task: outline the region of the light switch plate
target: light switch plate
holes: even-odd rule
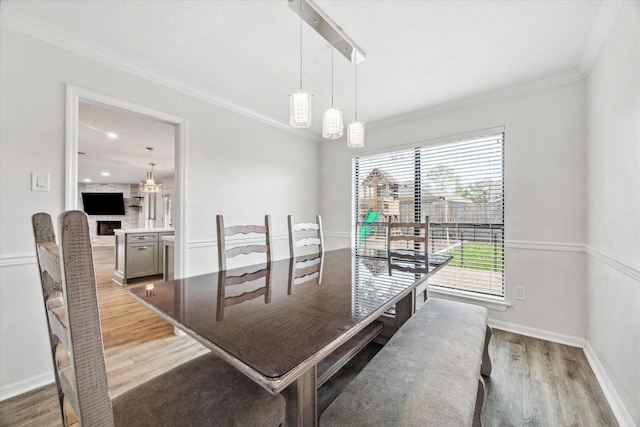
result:
[[[35,191],[50,192],[50,174],[43,174],[32,172],[31,175],[31,190]]]

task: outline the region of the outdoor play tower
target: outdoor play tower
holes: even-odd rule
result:
[[[369,226],[363,223],[385,223],[390,219],[398,221],[400,216],[399,185],[390,175],[375,167],[371,172],[363,181],[361,185],[361,191],[358,206],[358,218],[361,225],[358,233],[360,244],[364,243],[369,247],[373,247],[380,240],[380,245],[384,245],[384,239],[376,229],[375,225]]]

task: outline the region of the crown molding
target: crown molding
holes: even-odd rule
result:
[[[50,27],[44,26],[14,13],[4,10],[0,17],[0,25],[114,67],[236,113],[256,120],[313,142],[319,142],[323,140],[309,131],[292,128],[289,125],[264,114],[185,82],[174,76],[163,73],[114,52],[71,36]],[[601,1],[601,3],[575,69],[543,78],[482,93],[388,118],[367,123],[367,130],[372,131],[455,111],[527,93],[570,83],[586,78],[620,8],[622,0]]]
[[[138,63],[135,59],[122,56],[118,53],[69,35],[60,31],[25,18],[7,10],[3,10],[0,16],[0,25],[26,35],[129,73],[209,103],[258,121],[313,142],[319,142],[321,139],[307,131],[293,128],[288,124],[245,106],[221,97],[204,89],[190,84],[175,76],[160,72],[148,66]]]
[[[577,66],[574,70],[567,71],[543,78],[462,98],[457,100],[414,111],[404,114],[368,123],[369,131],[406,123],[491,102],[535,91],[562,85],[585,79],[588,75],[593,64],[609,32],[621,5],[624,0],[608,0],[601,2],[597,13],[580,55]]]
[[[622,3],[622,0],[608,0],[606,1],[601,1],[600,5],[586,41],[583,47],[578,64],[578,70],[586,77],[589,73],[592,66],[609,32]]]
[[[367,124],[368,130],[377,130],[451,112],[468,108],[536,91],[570,83],[584,79],[585,76],[577,68],[572,70],[523,83],[485,92],[445,103],[417,110],[385,119],[374,121]]]

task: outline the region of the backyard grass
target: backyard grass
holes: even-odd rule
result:
[[[472,269],[488,271],[501,271],[503,260],[503,249],[501,243],[465,242],[460,246],[457,247],[452,251],[447,254],[454,257],[448,265],[455,267],[462,267]]]

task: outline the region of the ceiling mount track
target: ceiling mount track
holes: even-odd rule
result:
[[[336,23],[311,0],[287,0],[288,6],[319,34],[326,40],[340,53],[344,56],[352,63],[356,64],[365,60],[367,55],[348,37]]]

